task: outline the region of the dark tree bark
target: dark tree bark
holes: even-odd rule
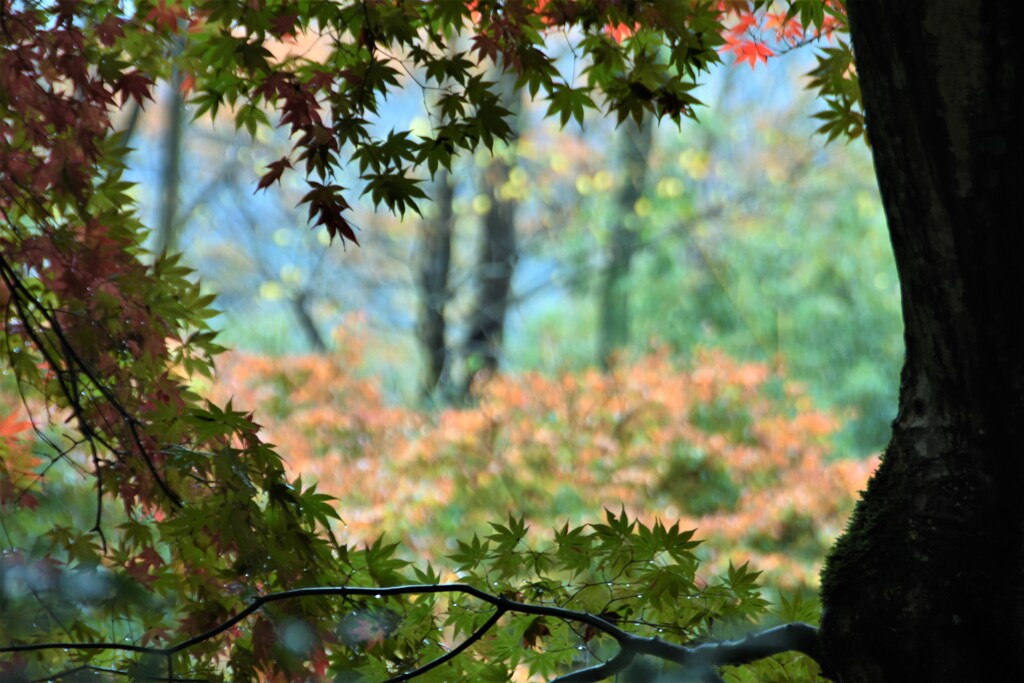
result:
[[[515,221],[517,201],[502,197],[500,190],[508,181],[510,169],[509,161],[497,154],[484,172],[483,190],[490,200],[491,207],[483,220],[479,255],[477,259],[475,276],[477,281],[476,298],[467,323],[467,334],[464,349],[465,370],[459,398],[467,397],[475,379],[481,373],[491,373],[498,369],[504,335],[505,321],[509,305],[512,280],[518,257]],[[505,104],[517,118],[521,108],[520,95],[514,88],[516,77],[512,72],[500,76]],[[516,137],[508,142],[514,146]]]
[[[454,188],[450,174],[442,169],[437,172],[433,200],[438,210],[437,216],[425,223],[420,249],[419,281],[421,302],[417,333],[419,342],[425,357],[425,366],[422,388],[425,398],[446,391],[449,357],[446,335],[445,308],[450,297],[449,280],[454,222],[453,202]]]
[[[604,368],[608,369],[613,353],[629,343],[628,278],[634,253],[638,247],[638,227],[634,206],[642,195],[646,180],[653,135],[652,117],[646,116],[639,125],[631,119],[622,125],[620,135],[621,146],[620,163],[625,178],[617,194],[618,218],[613,226],[606,264],[603,275],[600,295],[599,360]]]
[[[832,673],[843,682],[1023,680],[1024,674],[1024,353],[1022,243],[1017,196],[1022,190],[1018,96],[1024,91],[1019,44],[1019,8],[1015,3],[956,0],[929,1],[848,0],[851,30],[876,168],[901,282],[906,348],[898,410],[891,441],[847,531],[833,549],[822,576],[823,640]]]

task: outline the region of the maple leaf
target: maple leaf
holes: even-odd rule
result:
[[[766,64],[768,58],[776,55],[776,53],[766,45],[760,42],[748,40],[741,40],[729,37],[723,51],[732,52],[736,55],[736,64],[748,62],[753,69],[759,59]]]
[[[141,637],[141,645],[145,646],[149,644],[167,643],[171,640],[173,633],[169,626],[159,625],[151,628],[144,632]]]
[[[151,583],[155,578],[152,573],[165,565],[164,561],[154,547],[150,546],[145,548],[125,565],[125,570],[137,581],[141,583]]]
[[[121,105],[123,106],[130,97],[138,103],[140,107],[144,106],[143,100],[147,98],[153,101],[151,90],[155,84],[153,80],[136,70],[122,74],[114,86],[114,92],[121,92]]]
[[[344,212],[351,207],[341,194],[346,188],[336,185],[326,185],[312,181],[306,181],[312,189],[300,200],[300,204],[309,204],[309,220],[316,218],[314,225],[322,225],[326,228],[331,239],[338,237],[358,244],[352,224],[344,218]]]
[[[183,77],[178,87],[178,91],[182,96],[186,96],[194,90],[195,86],[195,75],[190,73]]]
[[[829,42],[833,41],[836,32],[840,26],[840,22],[834,17],[829,16],[824,18],[821,28],[815,30],[815,36],[820,37],[824,36]]]
[[[179,20],[188,20],[188,15],[185,9],[179,6],[172,6],[168,7],[165,0],[160,0],[156,6],[146,15],[145,20],[152,23],[158,32],[177,33],[179,26]]]
[[[610,23],[605,28],[605,33],[617,43],[621,44],[625,39],[631,37],[635,31],[635,27],[631,27],[623,23],[614,24]]]
[[[749,0],[721,0],[717,3],[717,7],[724,17],[732,13],[738,16],[743,16],[749,14],[751,8]]]
[[[356,646],[371,650],[382,645],[390,634],[395,630],[400,622],[400,616],[386,609],[353,611],[343,618],[339,627],[341,639],[351,647]]]
[[[0,438],[9,439],[31,429],[33,424],[27,420],[21,419],[15,411],[0,419]]]
[[[278,37],[284,39],[288,39],[294,42],[294,36],[295,26],[298,21],[298,15],[294,13],[286,13],[275,18],[271,21],[272,33]]]
[[[123,31],[124,20],[114,15],[110,15],[96,26],[95,30],[98,38],[102,44],[109,47],[114,45],[118,38],[124,37],[124,29]]]
[[[775,13],[767,13],[765,16],[765,28],[775,31],[777,40],[794,44],[800,40],[804,34],[804,29],[802,23],[798,20],[794,18],[788,18],[785,12],[780,11]]]
[[[271,622],[266,619],[261,617],[256,620],[252,627],[252,636],[251,640],[253,652],[262,658],[270,659],[273,655],[273,647],[277,644],[278,638],[276,630]]]
[[[283,173],[286,168],[292,168],[290,161],[286,155],[278,160],[268,164],[269,171],[261,177],[255,192],[268,189],[274,182],[280,183],[280,179]]]
[[[500,45],[497,39],[489,33],[482,32],[473,36],[471,40],[473,46],[472,50],[480,55],[481,59],[485,58],[490,60],[496,62],[501,51]]]
[[[752,14],[739,15],[735,25],[728,31],[733,35],[737,37],[749,30],[756,28],[757,18]]]
[[[621,621],[622,615],[618,612],[610,610],[606,610],[598,615],[601,618],[613,624],[616,624]],[[597,628],[591,625],[587,625],[584,631],[583,639],[587,643],[600,633]]]
[[[528,625],[523,634],[522,642],[524,648],[538,648],[540,639],[544,637],[550,636],[550,630],[544,621],[544,617],[537,617]]]

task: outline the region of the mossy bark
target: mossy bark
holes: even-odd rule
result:
[[[905,326],[906,358],[892,440],[845,533],[832,551],[822,575],[822,636],[831,673],[843,682],[1024,680],[1024,351],[1022,241],[1017,197],[1021,192],[1021,138],[1016,100],[1022,90],[1017,31],[1018,11],[1013,3],[942,0],[907,2],[849,0],[851,30],[875,163],[901,282]]]

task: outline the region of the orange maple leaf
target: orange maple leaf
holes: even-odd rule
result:
[[[609,23],[605,28],[605,32],[617,43],[621,44],[626,39],[633,35],[635,31],[635,27],[631,27],[626,24],[622,23],[615,25]]]
[[[769,57],[775,56],[775,52],[765,44],[756,41],[736,39],[729,37],[723,51],[728,52],[733,52],[736,56],[736,64],[748,62],[753,69],[759,59],[766,64]]]
[[[798,19],[794,18],[787,18],[785,12],[780,11],[775,13],[767,13],[765,16],[765,28],[775,31],[777,40],[794,44],[798,42],[804,35],[804,27]]]
[[[178,87],[179,93],[183,96],[189,95],[195,88],[195,75],[190,73],[183,77]]]
[[[16,412],[12,412],[0,419],[0,438],[9,439],[31,429],[32,429],[32,422],[18,417],[20,417]]]

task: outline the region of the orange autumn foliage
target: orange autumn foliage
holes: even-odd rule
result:
[[[9,504],[17,504],[34,510],[36,506],[36,499],[31,489],[39,477],[36,471],[43,461],[33,451],[34,426],[28,411],[18,400],[18,394],[4,382],[0,384],[0,508]]]
[[[446,409],[436,414],[387,405],[377,381],[359,375],[361,348],[355,334],[341,334],[334,355],[274,358],[233,353],[222,366],[220,386],[235,396],[237,403],[256,407],[268,440],[276,443],[295,474],[319,481],[321,490],[340,498],[344,540],[361,542],[385,533],[402,538],[427,558],[445,554],[455,538],[464,539],[511,513],[525,514],[535,530],[596,520],[606,506],[652,522],[655,517],[700,530],[708,572],[748,560],[781,585],[815,585],[819,561],[844,523],[876,462],[828,459],[829,437],[840,427],[836,417],[814,409],[799,389],[762,364],[740,363],[717,351],[700,352],[685,369],[677,366],[663,349],[607,373],[594,371],[550,377],[535,373],[496,376],[479,389],[474,407]]]

